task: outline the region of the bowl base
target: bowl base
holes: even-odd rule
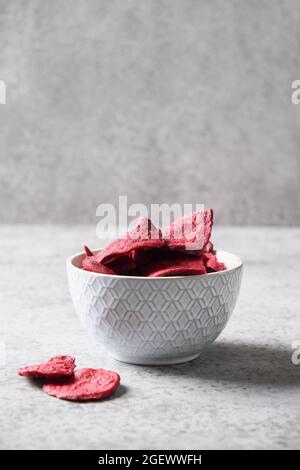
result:
[[[136,365],[153,366],[174,365],[192,361],[196,359],[201,355],[200,351],[198,353],[186,356],[180,356],[172,358],[160,358],[162,359],[156,358],[137,358],[126,356],[118,356],[113,354],[112,357],[118,361],[130,364]]]

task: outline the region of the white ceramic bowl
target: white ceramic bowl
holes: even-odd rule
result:
[[[217,254],[218,260],[224,262],[228,269],[224,271],[203,275],[154,278],[98,274],[80,269],[82,260],[85,255],[80,253],[67,260],[67,272],[72,299],[77,313],[84,327],[101,342],[108,352],[115,358],[124,362],[145,365],[158,365],[182,363],[196,358],[204,347],[214,341],[225,326],[235,306],[239,291],[242,274],[242,262],[237,256],[220,250]]]

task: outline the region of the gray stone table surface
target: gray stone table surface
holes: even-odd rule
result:
[[[163,367],[143,367],[120,363],[107,356],[101,347],[92,340],[82,328],[75,314],[69,295],[65,271],[65,259],[74,252],[79,251],[83,241],[94,247],[98,246],[94,227],[88,226],[0,226],[0,249],[1,263],[0,286],[0,362],[0,448],[61,449],[201,448],[257,448],[300,448],[300,365],[292,364],[293,342],[300,341],[300,228],[243,228],[217,227],[214,232],[214,240],[218,248],[232,251],[240,255],[245,263],[244,277],[238,304],[227,326],[215,343],[205,350],[197,360],[183,365]],[[119,372],[122,378],[122,385],[114,397],[101,402],[75,403],[55,399],[44,394],[38,385],[16,375],[16,369],[20,366],[45,359],[59,353],[75,354],[78,366],[111,368]]]

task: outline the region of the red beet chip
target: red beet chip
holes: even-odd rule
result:
[[[169,226],[164,228],[162,232],[163,237],[166,241],[167,245],[171,250],[180,251],[186,251],[193,255],[202,252],[209,242],[211,234],[213,222],[213,209],[208,209],[203,211],[194,212],[182,218],[178,219]]]
[[[110,262],[109,265],[105,265],[108,269],[112,269],[116,274],[124,275],[125,274],[130,274],[136,267],[136,262],[134,258],[132,252],[132,256],[121,256]]]
[[[84,368],[76,370],[72,376],[68,378],[53,381],[49,382],[43,386],[43,391],[52,396],[62,399],[75,401],[96,400],[110,396],[118,388],[120,381],[120,376],[115,372],[107,370],[101,369]]]
[[[69,376],[73,374],[75,367],[75,358],[70,356],[55,356],[48,360],[47,362],[24,367],[19,369],[17,373],[21,376],[30,377],[58,377]]]
[[[204,253],[203,256],[204,262],[208,272],[215,272],[225,270],[226,268],[225,264],[218,261],[215,253],[209,252],[211,253]]]
[[[88,246],[84,245],[84,247],[83,247],[86,254],[86,256],[93,256],[93,252],[90,250]]]
[[[137,253],[141,251],[146,251],[154,249],[160,248],[166,244],[162,238],[161,231],[155,227],[149,219],[141,218],[135,228],[121,237],[121,238],[112,242],[108,246],[92,257],[89,258],[91,262],[107,266],[118,274],[128,273],[136,268],[136,261]],[[89,266],[93,267],[90,263]]]
[[[118,240],[114,241],[98,254],[96,256],[97,261],[107,264],[117,258],[128,255],[132,258],[132,252],[143,249],[159,248],[163,246],[164,242],[162,239],[161,231],[155,227],[149,219],[141,218],[135,228],[126,234],[125,234]]]
[[[93,256],[87,256],[82,262],[82,268],[87,271],[90,271],[103,274],[108,274],[112,275],[116,274],[111,268],[95,261],[94,262]]]
[[[214,247],[212,242],[210,240],[205,247],[204,251],[208,253],[213,252],[214,252]]]
[[[150,277],[163,277],[185,275],[197,275],[206,273],[206,269],[203,260],[200,256],[192,256],[185,253],[175,252],[164,252],[157,256],[144,267],[143,271],[143,275]]]

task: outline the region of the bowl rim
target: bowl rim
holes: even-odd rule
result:
[[[85,254],[84,251],[74,254],[68,258],[66,262],[67,268],[71,268],[79,271],[83,274],[90,275],[97,277],[101,277],[117,279],[147,280],[155,280],[182,279],[189,279],[193,278],[197,279],[224,275],[229,272],[232,272],[239,269],[243,266],[243,262],[239,256],[233,253],[227,251],[221,250],[216,250],[216,254],[221,253],[227,255],[234,256],[237,261],[237,265],[226,269],[222,271],[213,272],[205,274],[188,275],[172,276],[163,276],[159,277],[149,276],[134,276],[126,275],[110,274],[98,273],[90,271],[84,270],[73,263],[74,259]],[[98,249],[94,249],[93,252],[99,252],[102,248]]]

